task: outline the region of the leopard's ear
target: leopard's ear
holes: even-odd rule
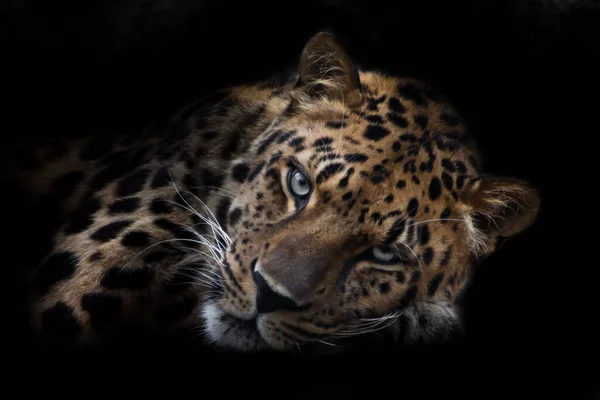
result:
[[[498,237],[507,238],[515,236],[530,227],[538,216],[540,205],[540,196],[539,191],[528,183],[519,179],[503,177],[484,177],[470,180],[461,193],[461,200],[467,225],[472,251],[479,256],[489,253]]]
[[[342,101],[351,107],[358,107],[363,101],[360,78],[356,67],[344,48],[332,34],[325,32],[320,32],[313,36],[306,44],[301,55],[297,87],[311,97],[319,97]]]

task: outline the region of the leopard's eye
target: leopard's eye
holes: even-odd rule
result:
[[[304,199],[311,193],[312,189],[311,183],[307,177],[302,173],[298,170],[292,170],[289,176],[288,183],[289,189],[292,194],[297,197]]]
[[[395,253],[388,248],[384,247],[375,247],[373,248],[372,249],[373,257],[378,260],[386,263],[394,261],[398,261],[399,262],[403,260]]]
[[[353,262],[357,263],[362,261],[366,261],[374,264],[379,267],[392,268],[399,266],[412,266],[419,265],[418,259],[411,249],[407,245],[405,249],[403,246],[398,247],[396,246],[380,245],[375,247],[371,247],[364,250],[354,258]]]

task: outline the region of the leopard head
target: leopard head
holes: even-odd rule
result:
[[[511,237],[530,227],[538,214],[539,192],[520,179],[481,175],[477,149],[464,123],[450,103],[419,80],[358,70],[343,47],[330,34],[319,33],[307,43],[300,58],[298,78],[287,90],[288,104],[242,156],[235,160],[226,187],[235,194],[228,209],[226,252],[218,266],[219,291],[202,309],[208,338],[219,345],[247,351],[265,348],[283,350],[310,343],[331,341],[373,330],[373,321],[390,321],[419,304],[440,305],[453,308],[469,277],[472,264],[495,251],[497,239]]]

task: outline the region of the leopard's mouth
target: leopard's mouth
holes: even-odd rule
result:
[[[215,302],[209,302],[203,309],[203,316],[205,323],[205,336],[209,342],[219,347],[236,351],[251,352],[269,350],[274,350],[261,335],[257,325],[257,318],[246,320],[238,318],[226,312]]]

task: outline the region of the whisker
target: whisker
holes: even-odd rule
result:
[[[343,337],[348,337],[366,334],[382,330],[387,328],[395,323],[402,314],[400,310],[399,312],[395,312],[382,317],[376,318],[360,319],[358,323],[352,323],[346,328],[332,334],[332,336]],[[368,321],[365,323],[361,322]]]
[[[185,264],[195,264],[195,262],[194,261],[190,261],[197,257],[195,254],[191,256],[182,260],[175,264],[176,267]],[[205,265],[202,266],[210,267],[209,263]],[[198,251],[196,250],[198,249],[188,248],[194,251]]]
[[[188,273],[183,271],[179,271],[179,273],[183,276],[193,279],[198,279],[202,277],[203,277],[214,283],[215,285],[220,286],[222,283],[218,280],[219,276],[210,276],[205,273],[210,271],[208,270],[196,269],[193,269],[191,273]]]
[[[221,254],[225,249],[220,247],[218,244],[218,241],[216,237],[210,235],[206,235],[214,240],[214,242],[208,241],[205,236],[195,230],[191,227],[185,224],[175,224],[181,227],[182,229],[187,231],[191,233],[204,242],[206,246],[213,248],[213,249]]]
[[[206,225],[210,226],[212,231],[213,235],[209,235],[209,237],[213,238],[217,246],[219,246],[219,242],[216,237],[215,227],[214,223],[203,216],[195,210],[191,208],[189,208],[176,202],[168,200],[165,201],[170,202],[184,209],[197,216],[202,220],[204,221]]]
[[[204,280],[202,279],[203,275],[197,276],[199,275],[194,275],[185,273],[181,273],[181,275],[185,277],[190,279],[192,284],[200,286],[209,289],[214,290],[219,289],[222,287],[219,282],[218,282],[211,280]],[[183,282],[178,284],[182,286],[188,284]],[[170,283],[173,284],[173,282]]]
[[[398,242],[407,248],[413,255],[418,263],[419,267],[422,273],[423,270],[421,262],[419,258],[416,253],[412,250],[412,248],[405,243],[403,242]]]
[[[174,238],[170,239],[166,239],[153,244],[148,246],[148,248],[149,248],[162,244],[172,242],[191,242],[199,244],[203,244],[202,242],[192,239],[177,238]],[[196,248],[185,248],[183,249],[195,250],[193,251],[198,251],[198,249]],[[220,261],[214,260],[218,263]]]
[[[319,343],[333,347],[336,347],[337,345],[333,343],[327,342],[323,340],[319,340],[318,343]]]
[[[411,226],[414,226],[430,222],[441,221],[453,221],[464,222],[464,220],[460,219],[453,219],[447,218],[449,219],[431,219],[423,221],[421,221],[411,224],[407,225],[407,228]]]
[[[214,270],[220,266],[224,265],[219,261],[215,260],[212,257],[196,248],[184,247],[179,247],[183,250],[187,250],[195,254],[187,259],[187,262],[193,263],[195,261],[189,261],[192,260],[197,256],[201,256],[205,262],[203,265],[207,268],[204,270],[208,271],[215,272]],[[176,264],[179,265],[184,263],[180,262]],[[209,260],[215,261],[215,263],[210,262]]]
[[[197,279],[203,277],[214,283],[218,287],[222,286],[221,280],[220,282],[221,277],[213,271],[209,269],[202,270],[200,269],[196,269],[192,271],[194,272],[188,273],[180,270],[178,273],[183,276],[188,278]],[[212,275],[208,274],[212,272]]]
[[[167,239],[156,242],[149,245],[145,248],[139,252],[129,260],[127,264],[131,263],[132,262],[143,253],[147,251],[156,246],[167,243],[180,240],[181,239],[173,238],[171,239]]]
[[[205,209],[210,215],[213,219],[206,219],[206,222],[216,227],[219,234],[228,244],[232,244],[232,240],[223,229],[218,221],[208,206],[200,199],[196,195],[190,191],[185,191],[196,199]],[[203,216],[199,215],[201,218]]]
[[[186,272],[180,270],[179,272],[182,276],[190,278],[195,281],[206,283],[212,283],[212,288],[218,288],[222,287],[221,276],[216,272],[209,268],[197,268],[199,269],[192,269],[190,274]],[[188,258],[188,261],[195,257],[195,256]],[[204,264],[208,267],[211,265],[209,264]],[[208,281],[205,281],[201,278],[204,278]]]
[[[193,257],[188,258],[188,261],[197,257],[200,256],[207,265],[212,265],[211,260],[215,262],[216,264],[221,265],[221,263],[213,258],[209,255],[196,249],[190,248],[185,248],[194,252],[195,253]],[[212,270],[210,268],[206,268],[207,272]],[[181,263],[177,263],[177,265],[180,265],[184,263],[179,262]]]
[[[214,288],[210,288],[210,290],[209,291],[204,293],[199,297],[202,302],[204,302],[208,300],[213,300],[219,295],[223,295],[225,291],[221,290],[218,290]]]
[[[212,287],[215,288],[220,288],[221,286],[220,282],[213,278],[200,273],[195,277],[190,276],[190,278],[193,278],[195,283],[196,282],[208,284]],[[204,278],[208,280],[204,280],[201,278]]]
[[[199,236],[198,240],[194,239],[190,239],[178,238],[176,239],[183,241],[190,241],[198,244],[205,245],[206,247],[210,252],[212,257],[217,263],[221,256],[221,254],[208,243],[207,244],[205,239]],[[199,251],[199,248],[195,250]]]
[[[192,207],[183,196],[177,187],[170,171],[167,166],[166,168],[174,188],[179,197],[181,198],[193,213],[211,225],[211,228],[216,227],[219,234],[227,243],[231,244],[232,242],[228,235],[224,231],[216,219],[216,218],[210,209],[206,205],[203,201],[199,199],[196,195],[188,191],[196,200],[200,202],[209,213],[213,220],[211,221],[203,216]]]
[[[221,249],[216,247],[211,243],[207,241],[204,237],[196,232],[192,229],[187,226],[183,225],[181,226],[185,228],[185,229],[196,235],[198,238],[198,242],[204,244],[208,249],[211,253],[215,260],[215,261],[219,262],[216,260],[219,259],[223,257],[223,253]]]
[[[174,204],[182,208],[187,210],[205,220],[203,217],[193,210],[178,203],[173,201],[168,200],[164,200],[166,201]],[[213,235],[207,235],[208,237],[212,238],[217,245],[217,247],[219,242],[214,234],[215,232],[213,225],[209,223],[205,224],[211,226],[211,229],[213,233]],[[205,237],[204,236],[192,229],[192,233],[193,233],[197,236],[201,237]],[[216,247],[214,246],[216,245],[207,241],[208,242],[204,243],[208,246]],[[184,227],[191,228],[184,224],[176,224],[182,227]],[[194,224],[197,225],[202,225],[200,224]],[[220,248],[219,246],[219,250],[221,250]]]
[[[298,340],[293,340],[293,342],[296,346],[301,356],[303,356],[303,353],[299,344],[297,341]]]
[[[202,280],[201,278],[205,276],[202,275],[198,276],[199,275],[188,273],[180,272],[181,275],[192,280],[194,283],[199,282],[212,285],[210,286],[214,288],[219,288],[221,287],[219,282],[211,280],[207,281]]]
[[[215,286],[209,282],[199,281],[201,280],[197,280],[192,283],[196,286],[199,286],[208,289],[215,289]]]
[[[205,246],[217,263],[224,255],[223,249],[217,247],[203,236],[195,231],[189,227],[182,225],[185,229],[189,231],[197,237],[197,241]]]
[[[397,311],[383,316],[382,317],[368,318],[361,318],[358,320],[363,321],[384,321],[390,319],[398,318],[402,313],[401,311]]]

